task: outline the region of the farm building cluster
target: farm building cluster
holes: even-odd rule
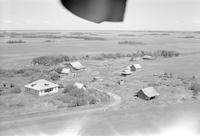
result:
[[[26,92],[40,96],[42,96],[57,93],[59,90],[59,85],[52,82],[48,81],[44,79],[40,79],[29,84],[25,85],[25,90]],[[159,96],[159,94],[154,87],[147,87],[147,88],[143,88],[137,92],[135,96],[145,100],[150,100]],[[76,71],[81,70],[87,68],[78,61],[74,62],[66,63],[65,66],[67,66],[61,69],[60,74],[69,75],[67,74],[73,73],[71,74],[76,74]],[[132,74],[137,71],[142,71],[143,67],[139,64],[132,64],[127,66],[121,71],[121,76],[127,76]],[[73,84],[77,89],[81,89],[86,90],[87,88],[87,86],[86,85],[82,83],[77,82]],[[91,82],[96,82],[106,80],[99,76],[94,76]],[[123,79],[117,82],[119,85],[123,85],[125,82]],[[144,56],[146,57],[142,59],[146,59],[151,60],[154,58],[150,56]]]

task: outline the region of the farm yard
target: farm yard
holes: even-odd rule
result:
[[[169,114],[165,113],[168,120],[172,110],[174,116],[178,113],[185,111],[199,113],[200,95],[200,73],[199,69],[200,63],[200,34],[196,32],[177,32],[147,31],[85,31],[81,32],[75,31],[46,31],[42,32],[36,31],[1,31],[0,36],[0,118],[15,117],[36,113],[35,114],[60,111],[60,112],[81,111],[85,109],[94,109],[112,103],[113,99],[108,93],[114,94],[120,97],[120,101],[115,108],[108,108],[101,114],[97,112],[97,116],[104,119],[107,117],[114,127],[121,132],[125,131],[132,126],[136,129],[143,125],[140,121],[141,116],[145,113],[150,114],[145,118],[156,118],[155,116],[163,113],[165,108],[169,110]],[[49,81],[58,85],[58,93],[42,96],[33,95],[25,91],[24,86],[40,79],[44,79]],[[137,92],[148,87],[154,88],[157,95],[151,99],[149,95],[144,93],[149,99],[145,100],[137,96]],[[73,87],[76,82],[85,85],[86,89]],[[129,124],[127,118],[140,123],[138,125]],[[92,135],[93,133],[90,124],[88,129],[92,132],[82,132],[86,135]],[[135,119],[131,116],[134,112],[139,119]],[[115,125],[122,121],[123,127],[121,127]],[[123,70],[129,71],[129,74],[122,74]],[[136,64],[135,68],[126,68]],[[159,116],[162,125],[163,118]],[[151,119],[150,123],[155,125],[153,120]],[[108,115],[114,114],[113,118]],[[75,61],[75,65],[70,63]],[[94,117],[95,121],[100,121]],[[125,113],[125,117],[121,116]]]

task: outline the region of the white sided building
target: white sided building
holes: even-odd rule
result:
[[[133,72],[134,71],[138,71],[142,70],[142,66],[139,64],[132,64],[134,65],[130,65],[125,68]]]
[[[56,84],[48,81],[44,79],[40,79],[40,80],[35,81],[29,84],[25,85],[25,90],[26,92],[40,96],[43,96],[49,94],[53,94],[58,92],[58,86],[60,86]]]

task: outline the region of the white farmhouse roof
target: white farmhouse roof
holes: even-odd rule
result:
[[[63,74],[69,74],[70,73],[70,69],[68,68],[63,68],[61,72]]]
[[[80,62],[76,61],[77,62],[71,62],[70,64],[73,68],[77,70],[85,68]]]
[[[152,87],[149,87],[142,89],[143,92],[146,96],[151,97],[159,96],[159,93]]]
[[[46,89],[58,87],[58,85],[48,81],[44,79],[40,79],[40,80],[35,81],[29,84],[25,85],[26,88],[28,88],[40,91],[41,90],[45,90]]]

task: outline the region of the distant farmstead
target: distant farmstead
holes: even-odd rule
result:
[[[42,96],[49,94],[57,93],[58,91],[58,87],[59,85],[53,83],[43,79],[41,79],[36,81],[35,81],[29,84],[25,85],[25,91],[29,93],[37,95]]]

